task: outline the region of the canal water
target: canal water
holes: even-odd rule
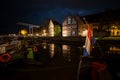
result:
[[[84,43],[64,43],[57,43],[43,42],[39,42],[39,43],[27,45],[29,46],[26,49],[26,53],[25,51],[23,59],[9,65],[1,70],[0,75],[1,79],[0,80],[77,80],[78,74],[78,69],[79,63],[81,59],[80,56],[83,55],[83,47]],[[120,47],[119,42],[114,41],[109,41],[103,42],[104,41],[99,41],[95,43],[96,44],[92,47],[92,51],[91,56],[93,56],[101,62],[106,63],[108,72],[110,76],[112,79],[112,80],[116,79],[114,80],[120,79],[120,71],[119,67],[120,55]],[[90,69],[90,65],[85,63],[89,63],[88,62],[84,60],[82,63],[83,66],[86,65],[88,66],[86,67],[81,67],[79,76],[79,80],[91,80]],[[103,57],[105,58],[101,58],[101,56]]]

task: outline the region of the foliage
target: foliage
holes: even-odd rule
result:
[[[61,28],[60,25],[55,25],[54,28],[54,34],[55,36],[59,36],[61,32]]]

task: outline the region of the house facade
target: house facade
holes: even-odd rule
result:
[[[70,14],[67,15],[62,23],[62,25],[58,24],[54,24],[57,23],[51,20],[53,19],[49,20],[46,21],[44,26],[42,27],[44,27],[43,32],[42,32],[44,36],[56,36],[55,33],[59,31],[55,30],[56,26],[56,25],[60,25],[60,35],[56,35],[58,36],[65,37],[82,36],[86,36],[87,32],[87,27],[85,21],[84,22],[83,17],[85,17],[90,27],[91,31],[92,34],[97,37],[101,36],[105,37],[103,36],[120,36],[120,18],[119,14],[120,12],[101,12],[103,13],[98,13],[91,15],[80,17],[79,15],[74,16]],[[112,13],[109,15],[107,14]]]
[[[54,25],[52,20],[50,18],[49,26],[48,31],[49,29],[49,35],[50,37],[54,37]]]
[[[62,37],[76,36],[86,36],[87,32],[87,28],[86,24],[85,24],[83,19],[82,19],[78,16],[72,17],[74,16],[69,15],[67,16],[66,17],[62,24]],[[91,23],[89,24],[90,26],[92,34],[93,33],[93,29],[98,29],[98,23]]]
[[[61,36],[61,26],[58,22],[54,21],[51,19],[47,19],[43,22],[41,32],[42,37],[43,36],[52,37],[57,36]]]
[[[79,35],[78,34],[78,28],[77,30],[78,26],[77,28],[77,23],[75,19],[75,18],[70,15],[68,15],[65,19],[62,24],[62,37],[75,36]]]

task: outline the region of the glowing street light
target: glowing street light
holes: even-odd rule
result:
[[[26,35],[27,34],[27,30],[23,29],[22,28],[21,33],[22,35]]]

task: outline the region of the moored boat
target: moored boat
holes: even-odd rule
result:
[[[20,53],[22,53],[21,49],[22,50],[22,44],[21,41],[18,40],[12,41],[9,43],[2,44],[0,45],[0,62],[4,63],[4,62],[10,62],[11,60],[14,59],[15,55],[19,55]],[[23,52],[24,52],[24,51]]]

